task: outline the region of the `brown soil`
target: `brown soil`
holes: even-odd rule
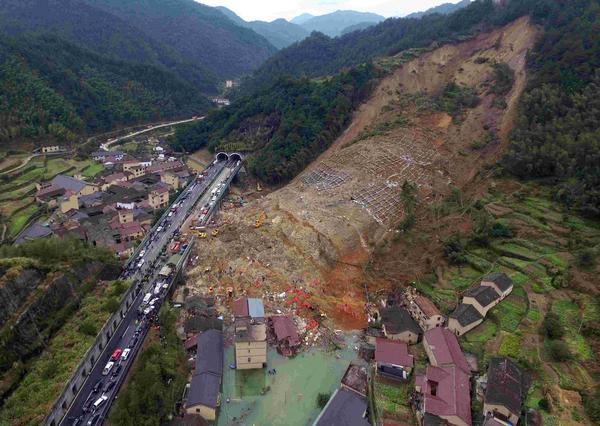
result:
[[[487,165],[493,163],[504,148],[518,97],[522,92],[526,78],[525,57],[534,40],[536,30],[525,17],[504,27],[465,42],[439,47],[405,64],[382,81],[370,99],[357,110],[351,124],[333,145],[287,186],[249,203],[245,207],[221,212],[221,236],[198,241],[200,264],[190,272],[192,291],[205,293],[211,285],[219,292],[232,285],[237,294],[257,293],[269,297],[294,287],[300,287],[311,292],[313,304],[342,328],[363,327],[365,320],[365,283],[371,292],[429,273],[439,254],[439,240],[457,226],[467,231],[470,224],[460,214],[450,218],[435,216],[426,206],[448,194],[452,185],[473,192],[490,181],[480,174]],[[467,111],[458,122],[445,113],[424,113],[403,101],[407,96],[425,92],[435,95],[453,80],[475,88],[482,99],[480,106]],[[493,72],[489,63],[475,64],[474,59],[481,56],[509,64],[515,71],[515,85],[507,98],[508,108],[500,110],[491,107],[493,96],[487,93],[486,83]],[[404,179],[418,183],[417,232],[397,243],[390,243],[395,227],[404,216],[399,194]],[[503,141],[499,145],[477,151],[470,148],[473,141],[481,139],[485,134],[484,126],[496,127]],[[408,118],[408,125],[393,125],[384,132],[371,132],[372,136],[357,140],[362,131],[379,123],[395,123],[398,117]],[[338,186],[330,185],[319,191],[317,171],[328,171],[338,178]],[[260,212],[266,213],[266,220],[260,228],[253,226]],[[281,309],[283,304],[274,296],[271,308]],[[368,201],[371,193],[376,201]]]

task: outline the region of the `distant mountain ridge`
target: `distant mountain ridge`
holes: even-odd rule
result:
[[[442,14],[448,14],[465,7],[469,5],[472,0],[462,0],[457,3],[445,3],[435,7],[419,12],[415,12],[404,17],[407,18],[420,18],[424,16],[437,13]]]
[[[233,22],[242,27],[250,29],[267,39],[271,44],[279,49],[284,48],[307,37],[310,33],[299,25],[287,21],[281,18],[271,22],[261,21],[245,21],[234,12],[226,7],[218,6],[217,9]]]
[[[310,33],[314,31],[318,31],[331,37],[336,37],[342,34],[346,28],[359,24],[371,23],[375,24],[385,20],[385,17],[372,13],[351,11],[349,10],[339,10],[332,13],[313,17],[306,20],[302,19],[300,24],[304,29]]]

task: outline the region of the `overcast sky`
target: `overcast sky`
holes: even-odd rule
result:
[[[310,13],[314,15],[320,15],[332,12],[336,10],[352,10],[377,13],[386,17],[399,16],[404,16],[410,13],[424,10],[443,3],[456,3],[460,0],[200,0],[200,2],[211,6],[224,6],[230,9],[247,21],[254,20],[262,20],[271,21],[278,18],[290,19],[303,13]]]

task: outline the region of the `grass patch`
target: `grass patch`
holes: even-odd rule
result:
[[[522,336],[512,333],[504,334],[501,344],[498,351],[498,355],[503,356],[510,357],[515,359],[519,359],[521,355],[522,349]]]
[[[32,216],[36,214],[39,210],[38,206],[35,204],[31,204],[25,208],[16,212],[10,217],[8,225],[8,237],[15,237],[25,226],[28,223]]]
[[[101,172],[103,169],[104,171],[104,167],[101,163],[97,163],[93,163],[88,165],[82,168],[80,172],[83,176],[89,178],[94,176]]]
[[[410,405],[409,400],[410,382],[397,382],[397,384],[389,384],[379,380],[375,380],[374,385],[374,397],[376,406],[379,413],[384,416],[391,416],[395,418],[410,415]]]
[[[522,288],[515,288],[512,293],[512,294],[498,304],[493,310],[494,314],[498,319],[500,324],[500,328],[505,331],[514,332],[518,327],[520,323],[527,311],[527,301],[526,303],[524,292]]]

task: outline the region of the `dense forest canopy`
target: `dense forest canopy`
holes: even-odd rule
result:
[[[330,145],[349,122],[352,112],[370,92],[372,80],[378,75],[373,65],[368,64],[340,74],[332,79],[318,80],[282,78],[270,88],[235,103],[230,107],[212,113],[203,122],[177,130],[176,143],[189,152],[207,145],[213,152],[216,148],[254,152],[248,160],[249,169],[261,179],[267,182],[277,184],[290,180]]]
[[[554,185],[554,192],[557,199],[587,215],[600,219],[600,71],[600,5],[597,0],[584,0],[566,1],[542,1],[544,14],[540,15],[546,28],[530,57],[530,75],[529,86],[521,101],[517,124],[512,136],[512,143],[503,163],[507,170],[520,177],[544,179]]]
[[[206,110],[211,104],[193,86],[162,68],[107,58],[53,36],[29,36],[14,38],[0,36],[0,142],[19,140],[33,140],[50,137],[61,143],[73,141],[78,135],[111,129],[117,126],[160,120],[167,117],[188,117]]]

